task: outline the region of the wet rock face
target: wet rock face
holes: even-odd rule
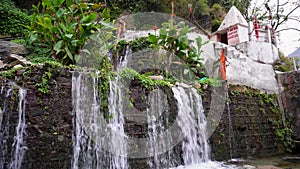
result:
[[[260,156],[268,156],[273,154],[277,154],[279,150],[275,140],[276,138],[274,126],[270,123],[269,119],[281,121],[281,114],[275,112],[280,112],[277,103],[276,95],[272,95],[260,94],[251,90],[250,88],[246,88],[243,86],[231,86],[229,89],[229,107],[225,107],[220,121],[216,129],[210,139],[212,159],[217,160],[226,160],[232,158],[240,158]],[[206,92],[203,96],[203,105],[207,114],[210,108],[210,93]]]
[[[73,151],[72,138],[73,133],[72,110],[72,84],[71,82],[72,76],[71,72],[61,68],[53,68],[49,66],[39,67],[34,67],[26,68],[16,71],[15,81],[19,86],[23,86],[27,89],[25,114],[26,118],[26,137],[25,135],[27,150],[23,162],[22,169],[45,168],[51,169],[58,168],[70,168]],[[17,105],[18,99],[18,95],[12,95],[15,97],[5,98],[5,94],[0,94],[0,107],[2,107],[4,103],[8,103],[12,106],[6,106],[11,109],[2,110],[5,117],[1,127],[1,131],[8,121],[12,124],[10,130],[12,133],[9,134],[8,141],[8,145],[12,145],[15,128],[18,117]],[[43,94],[38,90],[42,88],[36,84],[40,84],[43,76],[48,71],[52,76],[46,80],[48,81],[47,86],[50,92]],[[2,85],[6,91],[10,87],[6,85],[6,81],[0,78],[0,90]],[[9,161],[10,157],[7,155],[5,161]]]
[[[284,90],[282,93],[282,99],[283,105],[285,109],[289,116],[293,119],[292,121],[293,139],[300,141],[300,72],[298,71],[299,72],[294,72],[281,75],[279,75],[279,77],[281,84],[284,88]]]

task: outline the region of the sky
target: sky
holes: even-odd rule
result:
[[[299,31],[291,30],[286,30],[288,31],[283,31],[279,33],[279,37],[277,40],[279,41],[278,46],[278,47],[286,56],[290,54],[298,48],[300,47],[300,33]],[[285,28],[291,26],[298,27],[299,30],[300,28],[299,22],[289,20],[280,28]],[[257,5],[257,6],[261,6],[264,8],[263,4],[264,0],[252,0],[252,7],[256,1]],[[300,16],[300,8],[299,8],[292,14],[295,16]],[[269,5],[270,7],[275,4],[277,0],[270,0]],[[286,12],[288,12],[293,6],[289,7],[291,8],[285,8]],[[288,0],[279,0],[280,3],[286,2]],[[298,0],[293,0],[296,1],[300,1]],[[288,1],[291,2],[291,0]]]

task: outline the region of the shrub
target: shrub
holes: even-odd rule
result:
[[[23,25],[25,25],[29,23],[29,17],[26,12],[24,12],[20,9],[16,7],[14,3],[10,0],[0,0],[0,35],[5,36],[13,37],[17,37],[24,36],[24,31],[25,29]]]
[[[32,14],[30,18],[31,20],[30,25],[27,27],[29,31],[26,38],[28,44],[36,47],[49,49],[50,52],[48,56],[61,61],[64,65],[73,64],[77,62],[79,56],[79,52],[90,37],[101,28],[101,24],[105,25],[108,24],[103,18],[109,18],[109,10],[104,10],[102,14],[102,20],[98,22],[100,16],[95,12],[96,8],[102,8],[96,4],[81,2],[78,0],[43,0],[40,8],[40,4],[37,6],[33,6],[36,12]]]

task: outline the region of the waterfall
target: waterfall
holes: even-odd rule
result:
[[[122,86],[119,82],[117,77],[114,81],[110,81],[110,86],[109,107],[109,117],[110,117],[109,121],[108,126],[107,126],[110,132],[110,138],[105,140],[110,142],[109,144],[109,148],[114,155],[111,155],[110,159],[110,169],[124,169],[128,168],[127,159],[127,144],[126,137],[127,137],[124,131],[123,102]]]
[[[99,102],[97,99],[98,95],[97,86],[98,82],[98,78],[89,74],[88,72],[74,72],[72,78],[72,93],[74,120],[73,152],[72,169],[77,169],[100,168],[98,161],[99,159],[94,157],[102,150],[98,148],[99,144],[94,144],[91,132],[97,132],[97,126],[102,126],[99,124],[100,108]]]
[[[25,104],[26,90],[19,87],[14,84],[11,84],[13,88],[9,88],[4,94],[5,90],[2,85],[1,94],[5,95],[4,102],[3,110],[0,109],[0,147],[1,151],[0,156],[0,169],[8,168],[11,169],[21,169],[24,156],[27,149],[24,138],[26,134],[25,127],[26,129],[25,112]],[[18,106],[16,110],[11,110],[8,106],[8,99],[14,97],[13,92],[14,89],[18,89],[19,98],[18,102]],[[12,134],[10,130],[11,123],[9,122],[13,119],[12,113],[15,111],[19,112],[16,120],[17,124],[15,129],[15,133],[14,137],[12,141],[12,145],[8,145],[10,144],[9,138]],[[10,160],[4,158],[9,157],[10,155]],[[9,152],[11,151],[11,157]]]
[[[209,148],[205,131],[206,123],[206,119],[202,105],[202,101],[200,96],[195,89],[191,88],[187,89],[183,89],[182,87],[173,87],[172,89],[175,97],[178,103],[178,111],[177,122],[181,128],[182,132],[185,136],[185,138],[182,143],[182,147],[183,153],[182,157],[185,165],[198,164],[209,160]],[[198,143],[200,140],[200,144]]]
[[[25,117],[25,102],[26,90],[21,88],[19,88],[19,94],[18,113],[18,123],[16,129],[16,135],[14,138],[14,142],[12,146],[16,148],[15,149],[14,157],[10,165],[10,169],[21,169],[21,167],[24,155],[27,148],[25,144],[24,135],[26,134],[25,130],[26,126]]]
[[[165,149],[169,144],[172,138],[170,135],[167,139],[162,139],[162,137],[161,133],[166,129],[165,125],[169,125],[168,118],[167,116],[164,120],[164,118],[162,118],[163,113],[167,113],[168,111],[167,97],[165,93],[159,88],[152,90],[149,96],[148,103],[151,107],[146,110],[147,115],[148,133],[148,146],[147,144],[149,156],[153,155],[153,160],[148,160],[148,164],[150,168],[162,168],[172,166],[171,151],[165,152],[167,153],[162,154],[161,150]],[[163,140],[159,142],[158,140]]]
[[[123,126],[124,121],[122,113],[122,101],[121,90],[116,81],[111,81],[110,84],[109,109],[109,116],[108,123],[104,120],[104,116],[100,109],[101,105],[99,97],[98,88],[99,81],[96,75],[91,75],[91,73],[85,72],[74,72],[72,79],[72,94],[74,114],[75,115],[74,122],[75,129],[73,139],[73,150],[72,169],[87,169],[91,168],[96,169],[106,168],[115,169],[124,169],[128,168],[126,154],[126,142],[124,138],[125,136]]]

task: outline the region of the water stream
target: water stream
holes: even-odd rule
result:
[[[0,147],[1,151],[0,158],[0,169],[3,169],[7,167],[10,169],[21,169],[24,156],[27,149],[25,140],[26,132],[25,130],[26,126],[25,114],[26,94],[26,90],[12,83],[10,88],[6,90],[2,87],[0,93],[5,95],[3,110],[0,109]],[[13,135],[10,127],[11,126],[10,121],[13,117],[14,110],[12,110],[8,107],[9,105],[8,100],[12,98],[14,90],[18,90],[18,106],[15,113],[17,113],[17,122],[14,134],[12,145],[8,145],[10,144],[9,137]],[[5,157],[10,157],[10,160],[8,161],[5,160]],[[6,111],[12,112],[10,113]]]
[[[192,88],[189,89],[185,89],[181,87],[173,87],[172,89],[174,93],[174,97],[176,98],[178,106],[178,113],[177,122],[178,122],[183,134],[186,136],[182,143],[183,156],[184,164],[188,165],[197,164],[204,162],[209,160],[209,148],[205,131],[206,125],[206,119],[202,105],[201,95],[197,94],[196,90]],[[200,145],[198,142],[199,139]]]
[[[124,100],[126,96],[123,85],[118,76],[110,81],[110,89],[108,101],[108,117],[105,121],[101,106],[100,94],[98,89],[100,82],[97,77],[97,72],[74,72],[72,79],[72,91],[74,114],[75,115],[74,122],[75,130],[73,139],[74,141],[73,147],[74,151],[72,163],[72,169],[86,169],[90,168],[97,169],[103,168],[116,169],[125,169],[130,168],[128,162],[129,146],[128,137],[124,130],[125,119],[124,114],[127,108],[128,100]],[[146,116],[147,130],[147,140],[146,151],[151,157],[147,163],[149,168],[169,168],[182,163],[186,166],[180,166],[177,168],[187,168],[190,166],[196,166],[216,168],[216,166],[220,168],[225,164],[210,161],[210,149],[206,132],[206,116],[205,116],[201,97],[194,88],[185,88],[177,86],[171,89],[177,102],[177,117],[175,123],[177,122],[183,136],[182,142],[180,143],[182,155],[179,159],[175,157],[176,152],[173,150],[163,152],[167,147],[171,147],[172,135],[166,136],[161,133],[167,130],[170,125],[168,120],[169,112],[168,97],[160,88],[156,88],[149,92],[147,99],[147,109],[143,112]],[[119,60],[118,69],[119,71],[127,67],[128,59],[132,52],[127,45],[125,56]]]
[[[123,125],[124,121],[122,113],[123,106],[122,101],[122,93],[118,85],[117,80],[110,82],[109,111],[109,118],[107,122],[104,120],[104,116],[100,109],[101,105],[100,100],[100,96],[98,92],[98,86],[99,82],[97,75],[93,75],[93,73],[87,72],[74,72],[72,79],[73,90],[72,92],[74,113],[75,115],[74,123],[75,128],[73,150],[72,169],[87,169],[91,168],[96,169],[106,168],[115,169],[124,169],[128,168],[126,155],[127,149]]]

